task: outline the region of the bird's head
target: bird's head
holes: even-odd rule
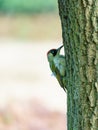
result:
[[[47,55],[48,61],[52,61],[55,56],[59,55],[60,51],[63,46],[64,45],[61,46],[57,49],[52,49],[47,52]]]

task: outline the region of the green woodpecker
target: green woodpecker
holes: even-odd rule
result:
[[[61,46],[57,49],[52,49],[48,51],[47,56],[49,62],[50,68],[53,73],[53,74],[57,79],[61,87],[66,91],[65,89],[66,85],[65,87],[65,81],[64,83],[65,79],[65,57],[59,53],[61,52],[60,51],[63,46],[64,45]]]

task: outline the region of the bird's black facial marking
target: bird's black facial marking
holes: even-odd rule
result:
[[[57,50],[56,49],[52,49],[51,52],[53,55],[54,57],[57,53]]]

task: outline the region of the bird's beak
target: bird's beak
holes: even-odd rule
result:
[[[65,45],[60,46],[57,50],[59,53],[61,49],[61,48]]]

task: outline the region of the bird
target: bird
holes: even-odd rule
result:
[[[66,91],[66,85],[65,84],[66,80],[65,82],[66,71],[65,56],[60,54],[60,51],[63,46],[64,45],[60,46],[60,47],[56,49],[52,49],[47,52],[47,57],[49,64],[51,70],[53,74],[57,79],[61,87]]]

